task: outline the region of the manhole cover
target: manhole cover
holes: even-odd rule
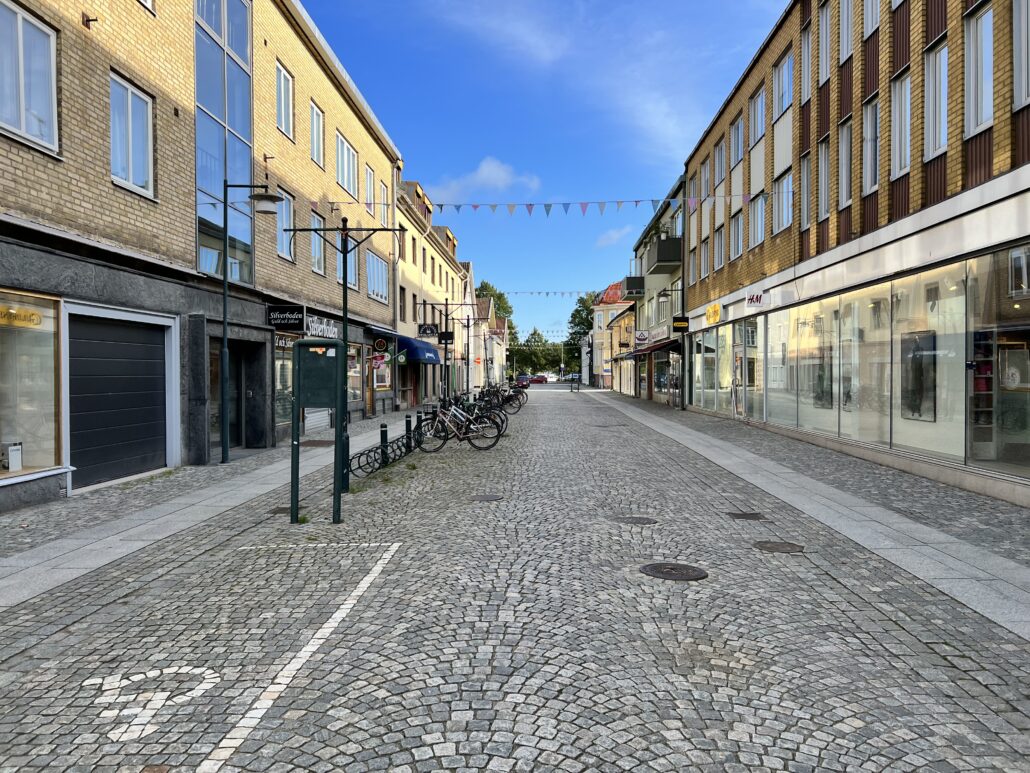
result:
[[[795,543],[778,541],[759,541],[754,543],[754,547],[765,552],[782,553],[798,553],[803,552],[804,548],[803,546]]]
[[[485,494],[481,495],[476,495],[471,497],[471,501],[476,502],[490,502],[499,501],[502,499],[502,495],[493,494]]]
[[[652,525],[658,523],[657,519],[639,516],[623,516],[609,519],[614,522],[629,525]]]
[[[708,574],[705,570],[691,565],[668,563],[655,563],[642,566],[639,570],[645,575],[661,579],[677,581],[695,581],[707,578]]]
[[[331,440],[307,440],[301,441],[300,446],[305,447],[329,447],[333,446],[335,441]]]
[[[758,512],[730,512],[726,514],[733,519],[753,521],[766,520],[762,514]]]

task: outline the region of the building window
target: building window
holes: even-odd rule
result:
[[[712,246],[713,252],[713,271],[721,269],[724,265],[725,259],[725,233],[723,227],[718,227],[713,234]]]
[[[1009,258],[1009,279],[1010,287],[1009,296],[1015,298],[1021,298],[1030,294],[1030,249],[1017,249],[1011,250]]]
[[[852,200],[851,185],[852,161],[852,127],[850,120],[840,126],[838,132],[838,158],[839,210],[851,204]]]
[[[112,73],[110,77],[110,128],[111,172],[112,178],[146,195],[153,195],[152,98]]]
[[[892,82],[891,111],[891,161],[892,179],[908,173],[910,167],[911,149],[911,82],[910,73],[906,74]]]
[[[703,279],[707,277],[709,273],[709,241],[706,239],[701,242],[700,253],[700,277]]]
[[[430,256],[430,282],[436,285],[436,271],[435,256]]]
[[[387,262],[370,250],[366,250],[366,278],[369,296],[384,303],[389,303],[389,268]]]
[[[1014,106],[1017,110],[1030,103],[1030,0],[1013,0],[1013,20],[1014,28],[1013,33],[1015,85]]]
[[[753,197],[749,204],[749,248],[753,248],[760,244],[764,239],[765,233],[765,224],[766,198],[765,194],[760,194]]]
[[[389,210],[390,206],[388,186],[384,182],[380,182],[380,224],[387,227],[389,223]]]
[[[879,0],[863,0],[864,18],[864,38],[868,38],[879,26],[880,22],[880,9]]]
[[[348,286],[358,289],[358,247],[356,242],[352,239],[348,238],[347,266],[348,270]],[[342,236],[338,231],[336,235],[337,280],[339,284],[343,284],[343,273],[344,257],[342,249]]]
[[[744,129],[742,116],[738,116],[730,128],[730,165],[731,169],[737,165],[743,158],[744,142]]]
[[[277,203],[277,223],[278,227],[277,238],[277,253],[282,257],[294,261],[293,250],[293,233],[286,230],[294,227],[293,215],[294,199],[290,195],[280,188],[278,192],[283,199]]]
[[[357,174],[358,164],[358,157],[356,151],[343,136],[337,133],[336,142],[337,155],[336,162],[337,169],[336,174],[338,184],[357,200],[358,194]]]
[[[818,49],[818,77],[820,86],[829,79],[830,69],[830,5],[828,1],[819,6],[818,15],[819,30]]]
[[[840,62],[842,64],[853,54],[853,0],[840,0],[839,40]]]
[[[829,171],[830,157],[829,140],[823,140],[818,143],[817,150],[817,218],[820,222],[828,218],[830,213],[829,196]]]
[[[741,256],[743,251],[743,214],[741,210],[730,217],[730,259],[731,261]]]
[[[425,275],[427,268],[427,252],[425,246],[422,249],[422,271]]]
[[[702,163],[701,168],[701,194],[702,198],[707,198],[710,194],[710,159],[706,158]]]
[[[690,250],[688,258],[688,273],[690,286],[691,285],[695,284],[697,280],[697,250]]]
[[[765,107],[765,94],[764,85],[750,98],[749,105],[750,146],[754,146],[758,140],[764,137],[766,112]]]
[[[276,62],[276,93],[277,127],[285,134],[292,139],[293,135],[293,79],[280,62]]]
[[[985,9],[966,20],[966,104],[965,108],[967,137],[990,126],[993,120],[993,8],[988,5]]]
[[[946,44],[926,53],[925,72],[926,95],[925,100],[925,157],[927,161],[947,148],[948,119],[948,48]]]
[[[402,323],[407,321],[407,299],[406,288],[400,285],[399,290],[398,309],[399,315],[399,319]]]
[[[774,181],[773,196],[773,234],[777,233],[787,228],[792,223],[793,197],[793,173],[789,171]]]
[[[325,263],[323,233],[319,232],[310,232],[311,242],[312,271],[319,274],[325,275]],[[316,213],[312,213],[310,223],[311,229],[321,229],[325,227],[325,220]]]
[[[774,74],[774,90],[775,98],[774,109],[775,113],[774,120],[777,118],[791,106],[793,97],[793,52],[788,52],[775,67]]]
[[[876,190],[878,186],[879,152],[880,143],[879,128],[879,108],[878,99],[874,99],[863,106],[863,142],[862,165],[862,194],[866,195]]]
[[[809,100],[811,96],[811,26],[807,26],[801,33],[801,103],[803,104]]]
[[[313,101],[310,104],[310,155],[312,160],[321,167],[324,166],[324,114]]]
[[[697,180],[696,176],[692,176],[689,180],[688,185],[688,195],[689,201],[688,201],[690,212],[696,211],[697,205]]]
[[[0,97],[0,125],[18,135],[40,144],[54,151],[58,150],[56,88],[56,33],[16,6],[0,0]]]
[[[371,167],[366,166],[366,174],[365,195],[366,199],[365,203],[366,209],[369,214],[374,214],[374,205],[375,177],[374,172]]]
[[[600,330],[603,328],[604,324],[603,316],[604,316],[602,311],[595,311],[595,329]]]
[[[800,185],[799,200],[799,224],[802,231],[808,229],[810,225],[811,173],[811,157],[809,153],[801,157],[800,162],[799,187]]]
[[[725,179],[726,168],[725,157],[726,146],[724,140],[720,140],[714,150],[714,169],[715,175],[714,184],[717,185]]]

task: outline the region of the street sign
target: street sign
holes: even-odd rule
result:
[[[481,365],[482,363],[482,358],[477,356],[474,361],[476,365]]]
[[[437,335],[439,331],[438,325],[434,324],[424,323],[418,325],[418,337],[432,337]]]

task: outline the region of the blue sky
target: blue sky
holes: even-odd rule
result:
[[[421,181],[436,201],[498,203],[498,208],[435,213],[434,223],[449,225],[459,239],[459,259],[473,261],[477,281],[487,279],[505,291],[600,290],[626,274],[633,244],[652,213],[649,203],[580,214],[578,201],[662,198],[680,173],[684,160],[786,4],[785,0],[737,0],[713,3],[705,0],[374,0],[302,0],[405,157],[405,178]],[[522,335],[535,326],[547,331],[564,329],[576,299],[510,294]],[[568,216],[556,205],[548,219],[541,208],[508,216],[507,203],[573,201]]]

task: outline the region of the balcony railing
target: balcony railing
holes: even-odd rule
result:
[[[621,286],[621,301],[643,298],[645,291],[645,281],[643,276],[635,276],[631,275],[623,278]]]
[[[669,236],[669,237],[657,239],[650,244],[646,250],[644,256],[645,273],[649,275],[656,274],[670,274],[682,266],[682,238]]]

